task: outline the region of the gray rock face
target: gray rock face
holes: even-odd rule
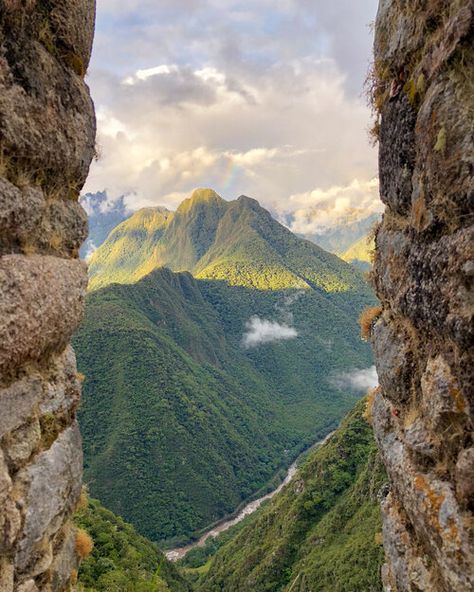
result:
[[[17,428],[25,423],[32,413],[33,406],[39,402],[42,392],[40,379],[36,375],[21,379],[8,387],[0,390],[0,399],[2,412],[0,416],[0,438]]]
[[[38,455],[34,463],[27,466],[19,479],[27,484],[26,489],[26,507],[25,520],[22,531],[22,537],[19,542],[15,562],[20,570],[24,570],[34,556],[38,543],[42,543],[46,534],[49,538],[58,531],[62,524],[64,515],[71,512],[76,505],[81,489],[82,463],[82,446],[78,426],[75,424],[60,434],[50,449]]]
[[[78,251],[87,234],[87,218],[77,199],[94,153],[95,123],[93,107],[84,78],[91,51],[94,23],[94,0],[51,0],[47,2],[0,0],[0,592],[60,592],[73,590],[79,561],[75,550],[75,532],[70,519],[81,489],[82,469],[82,448],[75,416],[80,397],[80,382],[77,374],[75,356],[68,342],[82,316],[87,278],[85,266],[78,260]]]
[[[390,481],[390,493],[382,503],[384,542],[387,562],[382,573],[386,592],[466,592],[474,590],[474,477],[473,416],[474,394],[473,325],[474,197],[474,113],[473,109],[474,43],[473,35],[474,11],[473,1],[410,3],[393,0],[381,0],[376,25],[375,56],[375,105],[379,112],[381,197],[387,207],[376,238],[375,287],[384,309],[371,334],[381,388],[373,407],[374,429]]]

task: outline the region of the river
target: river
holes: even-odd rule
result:
[[[284,488],[287,484],[291,482],[297,471],[298,463],[302,455],[300,455],[289,468],[285,478],[281,484],[273,491],[255,500],[250,502],[241,509],[235,518],[223,521],[205,533],[196,541],[186,546],[180,547],[166,551],[165,554],[168,560],[175,562],[185,557],[188,552],[195,548],[203,547],[208,539],[216,536],[242,521],[245,517],[253,513],[260,507],[263,502],[272,498]],[[306,454],[313,449],[322,445],[331,437],[334,432],[331,432],[323,439],[317,442],[302,454]]]

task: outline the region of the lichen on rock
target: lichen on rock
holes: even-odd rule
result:
[[[474,590],[473,497],[474,492],[473,413],[474,397],[473,360],[474,178],[474,6],[471,0],[416,2],[381,0],[376,24],[374,102],[379,118],[381,199],[387,206],[377,237],[373,281],[384,310],[371,332],[382,394],[375,399],[372,414],[375,433],[390,480],[391,493],[382,504],[387,564],[382,569],[386,592],[466,592]]]
[[[68,341],[82,317],[87,279],[85,267],[78,259],[78,250],[87,233],[87,217],[77,200],[94,153],[95,131],[94,109],[84,78],[91,52],[95,10],[94,0],[0,0],[0,507],[0,591],[5,592],[62,592],[74,586],[78,563],[74,544],[75,536],[70,517],[80,493],[82,476],[82,454],[80,437],[75,417],[80,395],[75,358]]]

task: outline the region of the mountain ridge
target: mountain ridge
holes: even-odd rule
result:
[[[93,495],[153,540],[181,541],[228,514],[266,484],[305,447],[335,424],[358,397],[358,392],[342,389],[331,381],[331,376],[371,365],[370,349],[360,340],[356,319],[360,311],[374,300],[361,274],[335,256],[293,235],[250,197],[225,203],[215,192],[195,193],[176,214],[161,210],[144,210],[117,227],[95,256],[105,253],[108,267],[103,287],[97,286],[88,294],[85,319],[74,339],[79,367],[86,376],[80,419],[85,449],[85,473]],[[182,270],[171,270],[159,264],[167,257]],[[260,331],[268,325],[273,333],[262,337]],[[290,328],[289,338],[281,338],[281,329]],[[249,334],[252,347],[244,347]],[[141,264],[137,278],[132,273]]]
[[[167,266],[174,271],[189,271],[201,279],[223,279],[233,285],[250,286],[259,289],[283,289],[288,288],[307,289],[315,286],[326,290],[343,291],[360,288],[364,280],[347,270],[339,259],[309,241],[302,241],[277,221],[253,198],[242,196],[233,201],[224,201],[213,189],[197,190],[161,223],[162,208],[157,208],[160,224],[145,235],[142,228],[143,217],[156,209],[140,210],[114,229],[104,243],[93,255],[90,261],[90,289],[93,290],[113,282],[128,283],[138,280],[157,267]],[[130,252],[136,253],[132,258]],[[141,241],[138,245],[137,236]]]

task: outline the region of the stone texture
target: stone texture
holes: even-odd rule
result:
[[[8,177],[13,183],[21,175],[22,180],[40,183],[48,192],[59,191],[66,195],[72,190],[76,194],[85,181],[94,151],[95,125],[93,107],[88,90],[83,81],[91,43],[93,22],[92,1],[65,0],[47,3],[43,9],[29,2],[26,6],[16,2],[3,2],[0,24],[2,35],[0,82],[0,120],[2,124],[2,146],[4,157],[9,163]],[[74,20],[82,14],[88,16],[79,23]]]
[[[17,592],[38,592],[38,589],[34,581],[35,580],[30,579],[29,580],[19,585],[17,589]]]
[[[76,359],[74,351],[72,347],[68,346],[64,352],[56,359],[52,361],[51,368],[43,385],[44,390],[42,399],[39,406],[42,415],[59,413],[66,414],[76,410],[80,400],[81,385],[76,368]]]
[[[0,558],[0,590],[3,592],[13,592],[14,588],[14,573],[13,564],[5,557]]]
[[[32,256],[9,255],[0,258],[0,290],[2,297],[0,304],[0,370],[5,372],[30,360],[38,359],[50,351],[61,351],[66,345],[82,317],[87,280],[83,263],[77,260],[66,260],[54,257],[36,255]]]
[[[5,439],[5,443],[10,464],[17,469],[27,462],[38,447],[41,440],[41,430],[39,420],[35,417],[30,422],[23,425],[12,433]]]
[[[68,200],[47,198],[40,186],[29,185],[18,187],[7,180],[0,177],[0,255],[22,252],[40,252],[69,256],[74,255],[87,236],[87,215],[78,202]]]
[[[76,535],[76,531],[70,528],[59,550],[56,554],[54,562],[51,567],[52,577],[51,582],[52,592],[60,592],[66,587],[71,578],[71,572],[79,567],[79,562],[76,553],[76,545],[75,541]]]
[[[474,509],[474,447],[460,451],[460,453],[456,465],[456,490],[457,496],[460,502],[470,507],[471,511]]]
[[[390,493],[382,502],[384,541],[387,563],[381,571],[386,592],[466,592],[474,590],[474,456],[473,449],[474,363],[473,355],[474,199],[474,4],[469,0],[412,3],[399,0],[380,0],[376,26],[374,104],[379,113],[380,167],[381,197],[387,207],[376,237],[374,284],[384,309],[371,334],[382,393],[373,402],[373,426],[390,482]]]
[[[80,399],[80,382],[77,374],[75,357],[69,341],[82,316],[87,278],[85,266],[78,260],[78,250],[87,233],[87,216],[77,201],[94,153],[95,129],[94,110],[84,78],[90,57],[94,24],[95,0],[0,0],[0,592],[72,592],[79,562],[75,549],[71,515],[81,490],[82,448],[75,415]]]
[[[15,562],[19,570],[23,571],[35,555],[39,542],[43,542],[45,534],[51,536],[61,527],[64,515],[70,513],[76,505],[81,489],[82,461],[82,446],[78,426],[75,424],[63,432],[56,440],[50,449],[37,456],[34,463],[30,464],[18,478],[27,483],[25,520]]]
[[[41,382],[38,376],[29,376],[15,382],[8,387],[0,390],[0,397],[2,413],[0,415],[0,437],[24,424],[32,412],[34,405],[39,402],[42,392]]]

